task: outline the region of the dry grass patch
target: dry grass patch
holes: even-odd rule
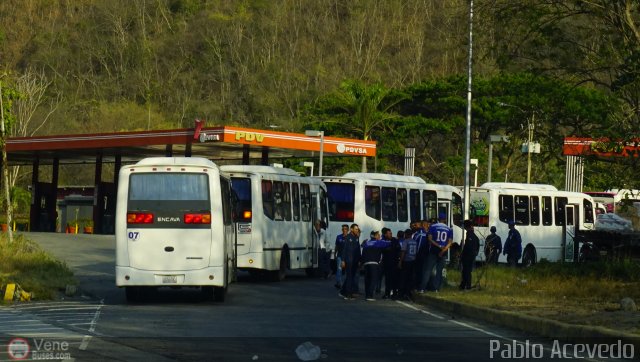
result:
[[[9,243],[5,234],[0,237],[0,286],[4,287],[8,283],[18,283],[24,290],[34,293],[35,299],[41,300],[53,298],[59,290],[63,290],[67,284],[76,284],[73,274],[66,264],[56,259],[34,242],[21,235],[15,235],[13,243]]]
[[[541,263],[529,268],[510,268],[502,265],[482,266],[473,271],[474,285],[480,277],[479,289],[463,292],[454,287],[460,280],[460,271],[448,269],[448,280],[451,287],[443,289],[439,295],[443,298],[498,309],[524,313],[531,315],[549,318],[569,323],[596,325],[638,333],[640,329],[640,312],[623,312],[620,308],[620,299],[630,296],[640,307],[640,263],[633,261],[578,264]]]

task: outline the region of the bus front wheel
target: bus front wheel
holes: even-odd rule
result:
[[[522,265],[525,267],[529,267],[536,264],[536,252],[534,247],[530,245],[525,248],[525,249],[523,253],[522,260]]]

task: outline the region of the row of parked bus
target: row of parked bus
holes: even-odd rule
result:
[[[122,168],[119,177],[116,223],[116,285],[125,288],[128,300],[138,300],[149,288],[190,286],[200,287],[203,293],[218,301],[224,301],[227,288],[238,269],[282,280],[289,269],[305,269],[311,274],[318,265],[318,246],[314,237],[313,223],[319,219],[326,224],[329,237],[335,238],[343,224],[357,223],[365,233],[387,227],[394,231],[406,229],[412,220],[432,219],[444,214],[454,231],[454,242],[462,240],[462,204],[461,189],[453,186],[427,183],[419,177],[368,173],[348,173],[342,176],[305,177],[292,170],[267,166],[228,165],[219,167],[205,158],[150,158]],[[573,227],[592,228],[594,220],[593,200],[586,194],[559,191],[552,186],[502,183],[491,183],[472,189],[470,200],[477,233],[483,242],[491,225],[496,227],[501,237],[506,238],[508,220],[514,220],[522,236],[525,263],[531,264],[543,258],[552,261],[567,258]]]

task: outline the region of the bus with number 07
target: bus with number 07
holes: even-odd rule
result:
[[[219,302],[223,301],[234,271],[234,229],[232,220],[230,180],[222,174],[214,163],[204,158],[190,157],[156,157],[144,159],[135,164],[122,167],[119,174],[116,214],[116,285],[125,289],[127,301],[139,301],[150,296],[152,292],[162,287],[198,287],[205,298],[212,298]]]

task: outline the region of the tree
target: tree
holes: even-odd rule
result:
[[[308,114],[310,118],[309,125],[313,126],[317,125],[324,129],[330,129],[337,134],[358,137],[364,140],[370,140],[375,131],[384,128],[388,122],[400,116],[392,110],[405,96],[400,93],[394,93],[379,82],[368,85],[356,80],[347,80],[342,83],[339,89],[318,100],[310,109]],[[366,157],[362,157],[362,172],[367,172]]]
[[[12,137],[25,137],[32,136],[39,132],[45,124],[49,121],[52,114],[56,111],[62,100],[61,93],[50,95],[48,91],[52,85],[52,81],[48,80],[43,70],[37,71],[31,68],[29,68],[15,80],[15,90],[20,96],[13,101],[13,111],[14,119],[8,133]],[[10,186],[15,187],[20,171],[20,165],[12,167],[10,178]]]

